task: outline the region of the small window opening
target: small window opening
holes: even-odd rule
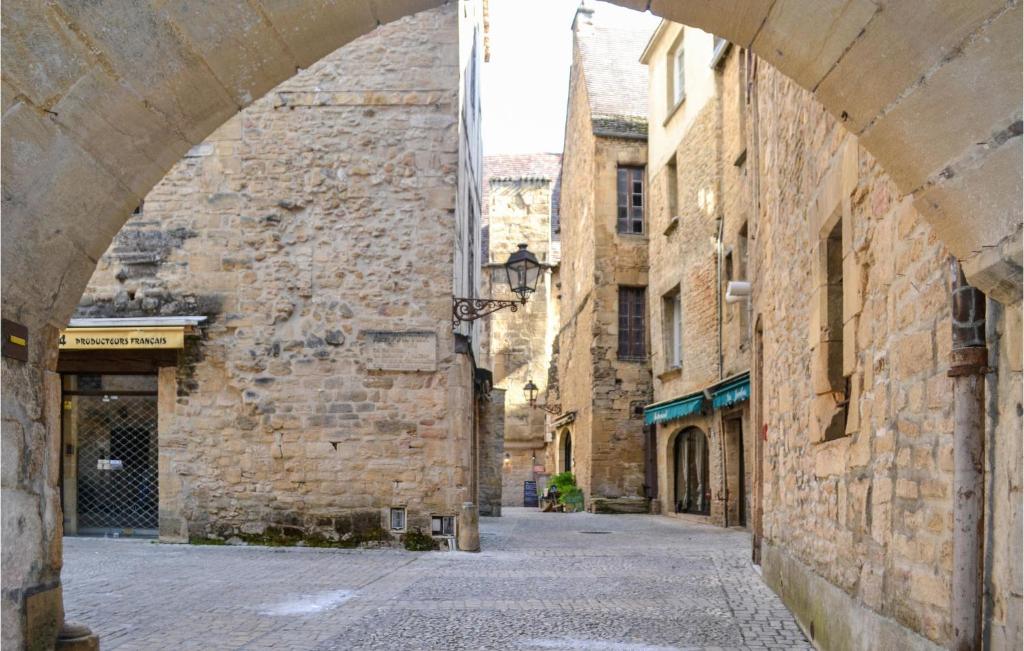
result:
[[[665,362],[666,370],[680,368],[682,364],[681,335],[681,293],[678,286],[662,297],[662,327],[664,340]]]
[[[670,110],[681,103],[685,97],[685,51],[681,41],[677,49],[672,56],[671,75],[672,73],[671,83],[672,93]]]
[[[392,507],[390,511],[390,526],[393,531],[404,531],[406,528],[406,509],[403,507]]]
[[[617,171],[617,232],[628,234],[642,234],[644,230],[644,168],[620,166]]]
[[[628,287],[620,286],[619,291],[619,316],[618,355],[619,359],[636,360],[646,360],[645,287]]]
[[[433,515],[431,519],[431,534],[437,536],[454,536],[454,516],[437,515]]]
[[[669,221],[678,218],[678,182],[676,162],[676,158],[674,155],[666,168],[665,176],[666,192],[666,204],[668,212],[667,219]]]
[[[825,441],[842,438],[846,432],[850,392],[850,378],[843,375],[843,291],[844,287],[843,266],[842,218],[840,218],[829,234],[826,244],[827,294],[827,353],[828,375],[833,394],[836,398],[837,408],[825,432]]]

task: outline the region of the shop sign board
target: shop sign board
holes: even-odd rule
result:
[[[60,331],[59,348],[63,350],[139,349],[180,349],[184,347],[184,326],[166,326],[162,327],[128,328],[70,328]]]

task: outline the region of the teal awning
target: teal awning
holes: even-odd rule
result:
[[[748,372],[736,377],[728,380],[715,387],[711,391],[713,408],[718,409],[730,406],[743,401],[750,399],[750,381]]]
[[[644,421],[646,425],[663,423],[682,418],[700,412],[704,398],[702,394],[698,393],[671,401],[646,407],[644,413]]]

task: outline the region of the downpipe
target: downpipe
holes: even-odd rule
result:
[[[950,258],[952,325],[952,345],[948,375],[952,380],[954,421],[953,444],[954,475],[953,480],[953,562],[951,612],[953,635],[950,648],[954,651],[973,651],[981,648],[984,500],[984,476],[983,455],[985,428],[984,389],[988,358],[985,336],[985,295],[968,284],[958,261]]]

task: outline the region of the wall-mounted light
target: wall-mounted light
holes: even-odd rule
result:
[[[536,405],[536,397],[539,390],[537,386],[532,381],[532,379],[528,379],[527,383],[524,387],[524,392],[527,397],[531,408],[539,408],[549,413],[556,415],[562,412],[559,407],[550,407],[546,405]]]
[[[510,291],[517,296],[519,300],[506,300],[453,297],[453,329],[458,327],[460,321],[470,322],[506,307],[515,312],[535,292],[542,265],[533,253],[528,250],[526,243],[520,243],[517,250],[511,254],[504,265]]]

